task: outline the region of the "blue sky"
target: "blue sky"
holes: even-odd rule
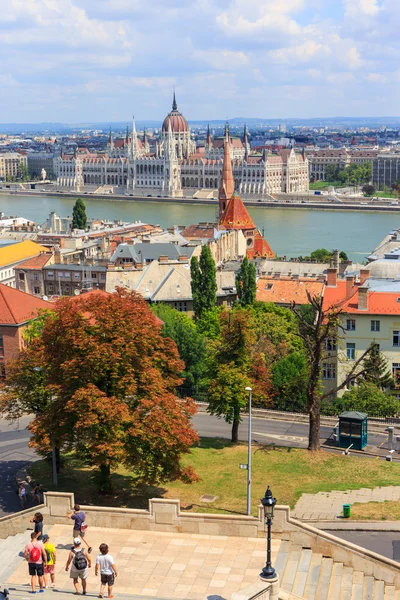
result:
[[[172,89],[175,85],[179,108],[188,119],[223,119],[238,116],[252,117],[400,116],[400,44],[399,40],[400,0],[147,0],[0,0],[0,122],[30,122],[51,121],[72,122],[129,120],[134,113],[138,120],[162,119],[170,109]]]

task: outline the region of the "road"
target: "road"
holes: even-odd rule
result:
[[[33,450],[28,447],[29,433],[26,429],[30,419],[26,417],[12,424],[0,418],[0,516],[4,516],[20,509],[18,497],[16,493],[15,474],[20,469],[37,458]]]
[[[308,424],[285,421],[261,419],[252,417],[252,440],[259,443],[266,444],[272,444],[302,448],[307,447],[308,441]],[[217,437],[230,438],[231,426],[222,419],[215,418],[205,413],[198,413],[192,420],[200,435],[204,437]],[[368,442],[370,445],[377,446],[387,439],[385,434],[371,434],[370,432]],[[239,439],[243,441],[247,440],[248,417],[244,417],[239,429]],[[325,442],[332,435],[333,431],[332,427],[322,426],[320,436],[322,441]]]
[[[326,532],[348,541],[394,560],[400,562],[400,533],[393,532],[353,531],[328,531]]]

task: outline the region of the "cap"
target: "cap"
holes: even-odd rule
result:
[[[81,545],[81,541],[80,538],[76,537],[76,539],[75,537],[73,541],[75,546],[80,545]]]
[[[42,537],[42,538],[43,541],[47,541],[49,539],[49,535],[48,534],[44,534]]]

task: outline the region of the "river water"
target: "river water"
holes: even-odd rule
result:
[[[390,230],[400,226],[400,215],[390,213],[303,209],[279,208],[247,207],[258,228],[264,229],[266,238],[277,255],[285,255],[289,257],[309,254],[314,249],[323,247],[329,249],[338,248],[345,251],[355,261],[361,262],[365,258]],[[165,228],[174,225],[188,225],[202,221],[214,221],[217,207],[176,203],[156,203],[146,199],[142,201],[129,201],[103,200],[84,197],[88,216],[95,218],[121,219],[125,221],[133,221],[138,220],[153,224],[158,224]],[[56,196],[34,196],[0,195],[0,210],[7,216],[11,215],[24,217],[40,224],[44,222],[52,210],[64,217],[72,214],[72,209],[75,199]]]

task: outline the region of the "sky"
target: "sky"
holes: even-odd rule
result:
[[[0,0],[0,122],[62,122],[67,123],[129,121],[134,113],[138,121],[163,119],[171,108],[172,90],[175,85],[179,109],[188,120],[242,117],[275,118],[296,118],[339,116],[400,116],[400,38],[399,34],[400,0],[146,0]]]

